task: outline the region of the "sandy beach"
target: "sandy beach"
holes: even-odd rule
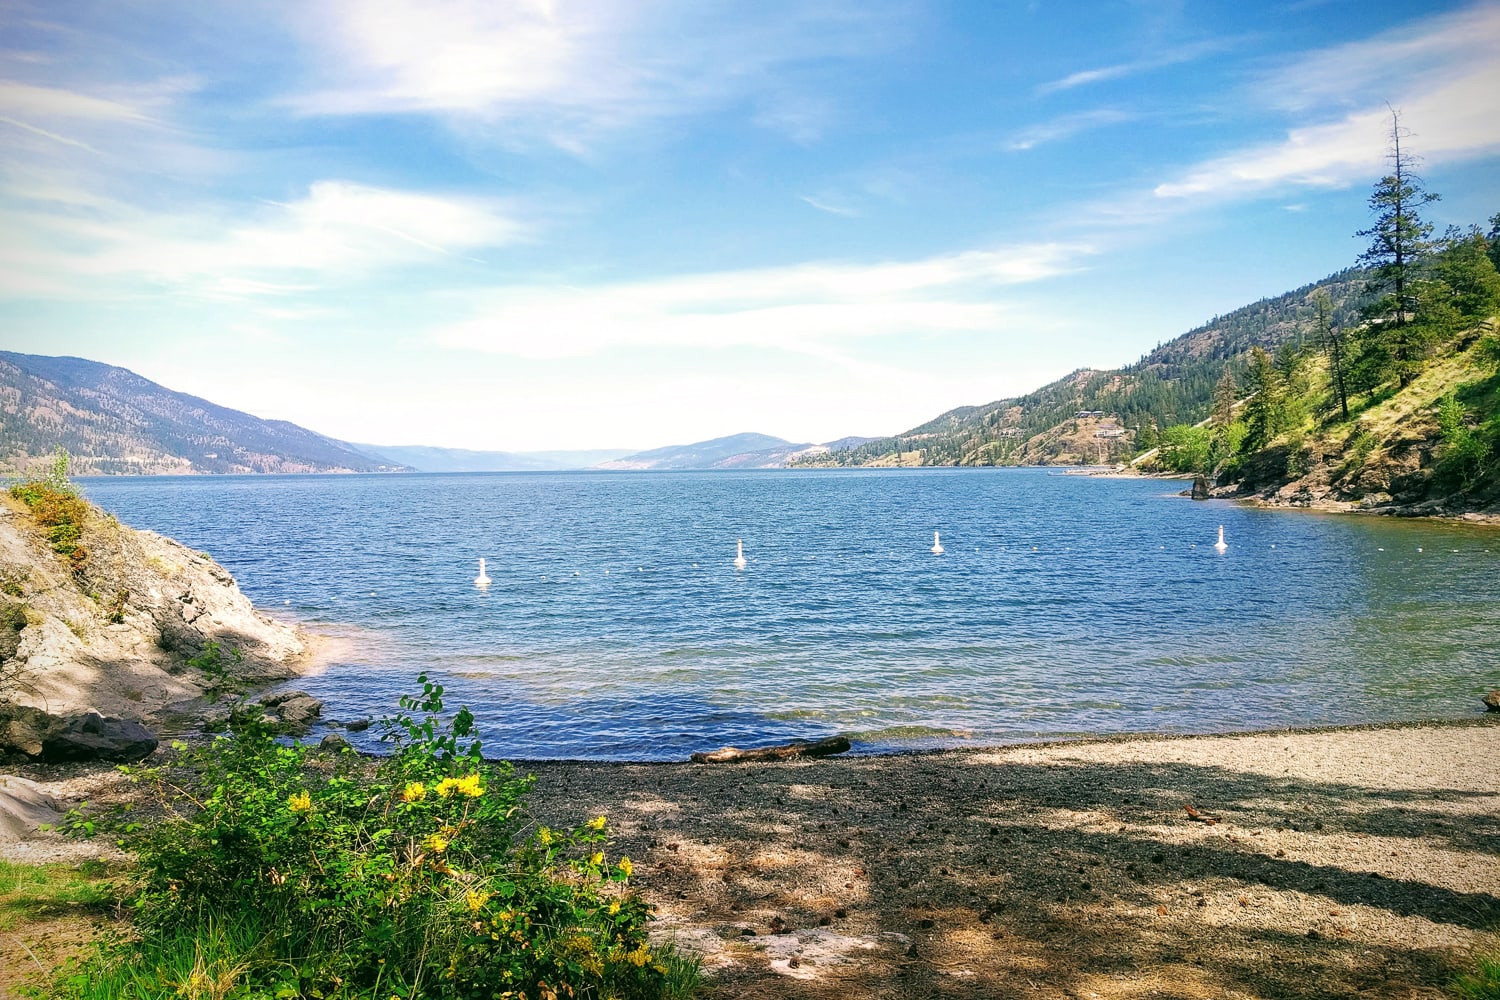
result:
[[[753,764],[661,764],[533,763],[532,821],[563,826],[603,813],[611,820],[612,852],[635,861],[635,884],[659,910],[658,935],[703,955],[710,998],[954,997],[1123,998],[1439,997],[1476,948],[1494,947],[1500,912],[1500,718],[1207,737],[1114,739],[982,750]],[[20,769],[64,797],[108,798],[120,779],[105,768]],[[1,846],[0,855],[31,861],[75,855],[79,847],[45,837]],[[22,957],[21,940],[0,940],[0,966]]]

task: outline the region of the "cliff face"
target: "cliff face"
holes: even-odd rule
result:
[[[4,494],[0,499],[0,752],[20,752],[34,758],[84,756],[90,739],[98,743],[100,721],[140,737],[138,722],[156,729],[175,730],[203,717],[220,694],[288,678],[307,655],[306,644],[296,628],[259,614],[224,569],[208,557],[154,533],[132,529],[89,506],[80,541],[87,555],[80,563],[56,553],[27,506]],[[66,734],[84,733],[83,751]],[[119,751],[112,756],[129,757],[134,751]]]

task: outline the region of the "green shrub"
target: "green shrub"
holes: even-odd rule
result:
[[[88,516],[88,504],[80,497],[68,478],[68,454],[60,447],[50,470],[45,476],[31,478],[13,485],[9,489],[10,495],[25,504],[55,552],[65,557],[74,571],[81,571],[88,557],[87,551],[81,543],[82,530]]]
[[[509,764],[486,762],[468,709],[442,722],[443,688],[421,676],[422,694],[401,699],[401,711],[381,724],[394,752],[374,766],[347,749],[320,773],[306,746],[279,743],[260,715],[241,713],[231,721],[231,735],[197,749],[184,748],[176,768],[135,770],[136,779],[154,783],[165,802],[190,801],[192,808],[126,832],[123,842],[140,862],[134,942],[104,946],[86,963],[58,981],[54,996],[87,997],[90,978],[113,983],[111,997],[180,996],[183,977],[199,966],[218,996],[361,998],[639,998],[669,995],[692,983],[697,970],[669,953],[653,952],[647,941],[648,906],[626,887],[632,863],[605,857],[606,823],[602,815],[571,830],[522,829],[521,805],[533,779],[516,776]],[[122,984],[157,967],[178,970],[149,989],[127,990]]]

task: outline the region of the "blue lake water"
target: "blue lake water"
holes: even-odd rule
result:
[[[681,759],[694,750],[848,733],[864,753],[1141,731],[1198,732],[1474,715],[1483,691],[1500,685],[1500,531],[1480,527],[1263,510],[1177,498],[1175,482],[1057,475],[1043,470],[922,470],[702,473],[100,478],[84,480],[86,495],[131,525],[167,534],[220,560],[259,606],[351,639],[328,668],[295,684],[327,701],[326,716],[344,720],[388,712],[424,669],[478,714],[490,753],[517,758]],[[492,587],[474,587],[478,557],[486,557]],[[734,569],[735,541],[743,538],[748,568]],[[1222,556],[1211,546],[1222,523],[1230,546]],[[943,556],[930,553],[934,530],[942,531]]]

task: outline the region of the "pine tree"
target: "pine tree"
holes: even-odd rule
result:
[[[1269,444],[1280,431],[1283,404],[1282,381],[1268,354],[1257,345],[1251,352],[1249,379],[1252,394],[1244,405],[1244,418],[1249,431],[1244,440],[1244,447],[1252,452]]]
[[[1371,244],[1358,261],[1374,270],[1369,288],[1382,294],[1371,308],[1370,318],[1381,325],[1383,346],[1402,388],[1415,378],[1426,351],[1426,334],[1415,320],[1418,270],[1431,247],[1432,224],[1422,221],[1418,209],[1439,199],[1438,194],[1426,192],[1413,169],[1417,158],[1401,147],[1401,139],[1408,134],[1400,126],[1399,113],[1392,109],[1391,142],[1388,157],[1392,171],[1377,182],[1368,203],[1376,219],[1372,227],[1357,234],[1371,238]]]
[[[1332,323],[1330,298],[1324,290],[1314,298],[1318,316],[1318,334],[1320,342],[1328,351],[1330,379],[1341,409],[1343,419],[1347,421],[1350,417],[1347,398],[1346,376],[1347,360],[1347,346],[1342,331],[1336,331]]]
[[[1215,387],[1212,400],[1212,419],[1217,426],[1227,426],[1233,420],[1233,407],[1238,395],[1237,383],[1230,368],[1226,363],[1223,373]]]

